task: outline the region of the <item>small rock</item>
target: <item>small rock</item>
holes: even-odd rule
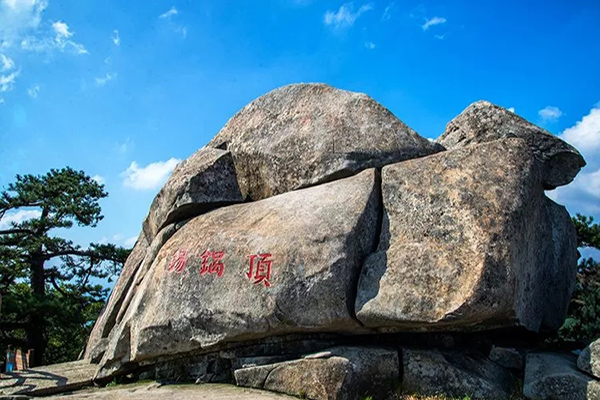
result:
[[[232,157],[230,152],[208,147],[204,147],[179,164],[152,202],[148,216],[144,223],[144,229],[150,241],[166,225],[173,222],[178,222],[198,215],[214,208],[243,201],[237,181],[237,177]]]
[[[538,400],[600,400],[600,383],[591,377],[577,370],[576,363],[576,356],[571,354],[551,353],[531,353],[527,355],[525,366],[525,374],[523,392],[526,398]]]
[[[583,350],[581,352],[577,360],[577,365],[579,369],[600,379],[600,339],[597,339],[588,346]]]
[[[524,362],[523,355],[513,348],[509,348],[499,347],[493,346],[488,357],[492,361],[503,367],[511,369],[519,370],[523,370],[524,366]]]
[[[257,367],[239,369],[234,372],[236,383],[240,386],[258,388],[316,400],[354,400],[368,396],[375,398],[384,398],[394,389],[394,385],[399,379],[399,366],[398,355],[396,351],[379,348],[343,347],[338,347],[326,350],[332,354],[330,358],[304,358],[297,360]]]
[[[303,358],[306,359],[311,359],[328,358],[332,356],[334,354],[330,351],[324,351],[320,352],[304,356]]]
[[[469,395],[472,399],[497,400],[505,400],[509,399],[516,383],[511,373],[492,362],[481,354],[455,351],[425,350],[404,349],[402,353],[403,367],[403,374],[402,387],[405,392],[428,396],[441,395],[460,398]]]

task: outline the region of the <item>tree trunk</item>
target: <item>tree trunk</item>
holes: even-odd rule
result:
[[[46,346],[45,334],[46,328],[46,322],[42,305],[46,296],[44,265],[44,259],[34,259],[31,264],[31,288],[34,295],[37,306],[32,309],[29,315],[30,324],[27,330],[27,337],[29,348],[34,350],[34,356],[33,365],[36,366],[42,365]],[[26,351],[30,349],[24,349]]]

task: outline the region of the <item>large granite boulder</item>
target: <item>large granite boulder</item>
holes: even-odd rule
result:
[[[543,183],[546,190],[570,183],[586,163],[580,153],[573,147],[549,132],[531,123],[514,113],[486,101],[479,101],[470,105],[459,115],[449,122],[445,131],[436,141],[449,149],[459,148],[473,144],[488,142],[503,138],[519,137],[526,140],[535,157],[543,162]]]
[[[403,371],[402,388],[405,392],[428,396],[442,395],[454,398],[466,398],[486,400],[508,400],[515,388],[517,382],[509,371],[492,362],[480,354],[456,351],[443,351],[431,349],[426,350],[414,349],[404,349],[402,353]]]
[[[390,330],[468,330],[520,326],[536,332],[541,328],[557,329],[563,321],[575,280],[577,255],[575,230],[565,209],[545,197],[541,181],[543,172],[540,163],[533,156],[526,141],[514,138],[465,147],[384,167],[382,174],[382,191],[384,211],[379,247],[366,261],[360,277],[356,302],[356,315],[365,326]]]
[[[598,378],[600,378],[600,339],[597,339],[585,348],[579,355],[577,361],[577,366],[580,370],[585,372]]]
[[[375,249],[380,209],[379,173],[371,168],[352,177],[255,202],[224,207],[194,218],[175,233],[162,247],[129,304],[126,315],[110,335],[108,349],[101,363],[104,375],[118,370],[124,363],[201,350],[226,342],[246,340],[292,332],[361,332],[360,323],[354,318],[352,306],[358,277],[364,258]]]
[[[527,399],[538,400],[600,400],[600,382],[585,374],[577,370],[576,363],[576,356],[572,354],[552,353],[529,353],[526,359],[523,393]]]
[[[335,347],[315,355],[296,360],[237,369],[234,373],[237,385],[268,390],[315,400],[357,400],[367,398],[386,398],[395,388],[400,378],[398,351],[393,350],[368,347]]]
[[[251,102],[230,119],[221,131],[210,142],[208,146],[230,150],[233,155],[240,184],[243,194],[254,200],[265,198],[292,190],[348,176],[361,170],[430,154],[443,150],[442,146],[424,139],[397,118],[388,110],[365,94],[340,90],[324,84],[295,84],[279,88]]]

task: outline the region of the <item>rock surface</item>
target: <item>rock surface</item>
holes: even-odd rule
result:
[[[95,372],[95,366],[86,361],[78,361],[31,368],[23,371],[16,371],[8,373],[2,373],[2,377],[0,380],[0,397],[18,395],[45,396],[52,394],[75,390],[92,384],[92,379]]]
[[[577,362],[577,366],[580,370],[592,375],[600,379],[600,338],[594,341],[582,351],[578,357]]]
[[[286,333],[315,331],[360,332],[361,328],[352,311],[356,283],[363,260],[375,247],[380,208],[379,175],[376,170],[371,169],[349,178],[285,194],[257,202],[221,208],[195,218],[182,227],[161,249],[140,286],[119,326],[111,332],[109,348],[100,364],[105,373],[118,369],[123,363],[150,359],[163,355],[173,355],[206,348],[230,341],[246,340]]]
[[[150,244],[142,232],[138,238],[134,247],[122,269],[118,279],[106,304],[96,322],[88,340],[84,358],[94,363],[98,363],[102,357],[108,343],[108,337],[116,322],[117,316],[125,299],[134,279],[135,275],[143,261]]]
[[[243,200],[237,181],[237,177],[231,153],[226,151],[206,147],[199,150],[177,166],[168,180],[152,202],[148,216],[144,224],[144,230],[151,241],[160,230],[169,223],[181,221],[196,216],[214,208],[240,202]]]
[[[167,182],[154,199],[143,225],[143,229],[123,269],[107,303],[92,332],[86,348],[85,358],[97,363],[101,358],[106,348],[110,331],[122,316],[124,311],[123,304],[130,301],[141,278],[139,268],[144,263],[144,272],[150,266],[162,246],[175,231],[171,229],[162,229],[173,222],[178,222],[200,214],[217,207],[241,202],[242,198],[230,152],[209,148],[202,148],[177,166]],[[136,275],[138,281],[135,286],[131,286]]]
[[[316,400],[356,400],[371,396],[375,398],[386,398],[394,388],[394,383],[398,382],[400,376],[398,355],[397,351],[378,348],[344,347],[337,347],[328,350],[316,357],[307,356],[303,359],[261,366],[256,366],[239,369],[234,372],[237,385],[263,389]]]
[[[431,350],[404,349],[402,353],[403,370],[402,389],[408,393],[417,393],[421,395],[443,395],[458,398],[468,396],[472,399],[493,400],[508,400],[517,383],[509,372],[481,355],[464,352]]]
[[[486,101],[479,101],[470,105],[459,115],[449,122],[445,131],[436,141],[449,149],[455,149],[473,144],[482,143],[504,138],[518,137],[526,140],[535,157],[543,162],[543,181],[545,189],[550,189],[570,183],[586,163],[580,153],[573,147],[552,134],[531,123],[519,116],[503,108]]]
[[[387,109],[366,95],[337,89],[324,84],[295,84],[279,88],[253,101],[232,117],[208,146],[230,150],[233,155],[242,192],[254,200],[265,198],[292,190],[348,176],[362,170],[404,160],[423,156],[443,150],[441,145],[429,142],[399,120]]]
[[[577,256],[575,230],[565,209],[545,197],[541,182],[541,166],[531,155],[529,147],[523,139],[506,139],[457,149],[384,167],[382,173],[383,223],[378,250],[367,258],[360,277],[356,302],[356,316],[368,327],[399,330],[414,329],[440,329],[463,330],[519,326],[535,331],[541,329],[557,329],[563,321],[575,281]]]
[[[576,356],[570,354],[548,353],[529,353],[526,359],[525,374],[523,392],[524,396],[529,399],[542,400],[550,399],[581,400],[596,400],[600,399],[600,383],[587,375],[577,370],[576,365]]]
[[[215,384],[204,384],[200,385],[188,384],[164,385],[153,382],[141,382],[133,384],[119,385],[114,387],[96,388],[90,388],[73,393],[49,397],[49,399],[56,400],[160,400],[174,399],[195,400],[291,400],[298,399],[286,395],[246,388],[237,387],[233,385]]]
[[[514,348],[509,348],[499,347],[493,346],[488,357],[492,361],[501,366],[505,368],[521,371],[524,369],[524,357],[519,351]]]

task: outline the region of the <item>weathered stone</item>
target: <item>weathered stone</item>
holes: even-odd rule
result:
[[[338,347],[326,350],[332,354],[328,357],[306,357],[296,360],[268,365],[237,369],[234,373],[237,385],[263,389],[318,400],[356,400],[369,396],[376,398],[383,398],[390,393],[398,382],[400,373],[398,355],[397,351],[379,348],[357,347]]]
[[[204,147],[182,162],[177,166],[168,180],[154,199],[151,205],[149,213],[144,223],[144,229],[152,240],[161,229],[168,224],[196,216],[211,209],[230,204],[242,202],[242,195],[238,186],[236,172],[230,152],[208,147]]]
[[[255,200],[351,175],[361,170],[430,154],[443,150],[442,146],[424,139],[398,119],[388,110],[365,94],[349,92],[323,84],[295,84],[279,88],[251,102],[230,119],[217,136],[207,146],[230,150],[234,159],[241,189],[244,194]]]
[[[520,352],[513,348],[497,347],[493,346],[488,356],[490,360],[505,368],[507,368],[521,371],[524,367],[524,360],[523,356]]]
[[[519,116],[503,108],[485,101],[479,101],[470,105],[459,115],[449,122],[445,131],[436,141],[449,149],[454,149],[474,144],[492,141],[503,138],[519,137],[526,140],[535,157],[543,162],[543,183],[546,190],[570,183],[586,163],[578,151],[573,147],[549,132],[531,123]]]
[[[498,400],[508,400],[515,387],[516,383],[511,373],[494,363],[480,354],[463,351],[451,351],[404,349],[402,352],[403,372],[402,387],[405,392],[428,396],[433,395],[442,395],[459,398],[469,396],[473,399]]]
[[[211,347],[225,342],[248,340],[294,332],[360,332],[361,328],[352,313],[356,284],[363,260],[374,249],[380,209],[379,173],[372,168],[350,178],[284,194],[257,202],[224,207],[196,217],[174,234],[162,248],[137,290],[122,321],[110,336],[109,347],[101,363],[101,376],[115,372],[125,363],[149,360],[159,356],[179,354]],[[207,251],[224,251],[222,276],[215,273],[201,273],[203,254]],[[253,271],[248,275],[251,255],[270,254],[254,260]],[[185,267],[177,274],[177,257],[186,259]],[[272,262],[269,280],[258,279],[257,274],[267,275],[268,261]]]
[[[108,300],[96,322],[87,343],[84,358],[94,363],[98,363],[102,357],[106,349],[108,342],[108,336],[115,324],[117,316],[125,299],[134,279],[136,272],[143,261],[147,250],[150,244],[143,233],[139,235],[134,247],[122,269],[118,279],[114,287]]]
[[[87,344],[85,358],[95,363],[99,362],[108,344],[108,336],[115,323],[121,319],[128,303],[135,293],[135,289],[161,247],[175,230],[163,228],[172,223],[179,222],[217,207],[243,201],[237,182],[236,172],[230,152],[206,147],[199,150],[177,166],[171,176],[153,201],[148,215],[144,222],[142,231],[131,254],[128,259],[105,307],[94,327]],[[135,276],[138,276],[136,284],[132,286]],[[144,267],[141,274],[139,270],[143,263]]]
[[[383,223],[378,250],[367,258],[360,278],[356,303],[356,315],[367,326],[388,330],[431,329],[467,330],[519,326],[535,331],[541,329],[558,329],[564,318],[575,280],[577,255],[575,230],[565,209],[545,197],[541,182],[541,168],[524,140],[513,138],[465,147],[384,167],[382,175]]]
[[[580,370],[592,375],[600,379],[600,338],[594,341],[582,351],[578,357],[577,362],[577,366]]]
[[[571,354],[549,353],[529,353],[526,359],[523,393],[526,398],[538,400],[554,399],[559,400],[596,400],[600,399],[600,383],[587,375],[577,370],[576,365],[576,356]]]
[[[162,246],[175,232],[175,225],[172,224],[162,229],[155,237],[149,246],[146,241],[146,236],[142,233],[139,237],[133,250],[128,258],[108,301],[93,329],[86,347],[85,359],[97,364],[102,358],[109,343],[108,338],[111,331],[121,320],[146,273],[152,264]]]
[[[78,389],[92,384],[92,379],[94,375],[95,366],[84,360],[71,362],[31,368],[23,371],[17,371],[2,373],[2,378],[0,381],[0,397],[18,395],[45,396],[57,393],[61,393]]]

